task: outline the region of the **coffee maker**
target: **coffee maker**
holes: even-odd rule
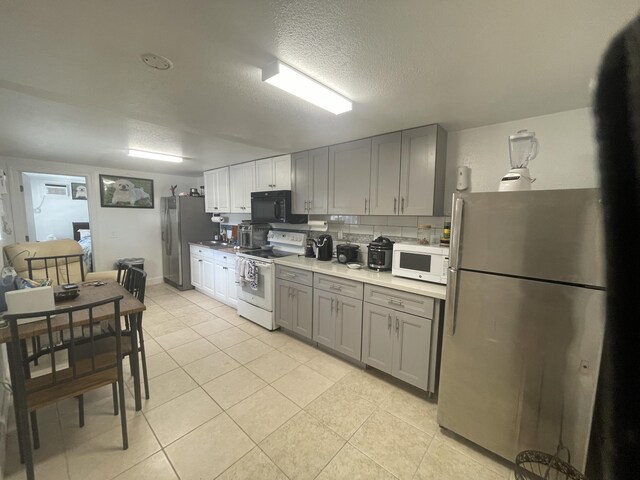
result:
[[[329,261],[332,259],[333,251],[333,244],[331,235],[325,234],[319,236],[317,240],[313,240],[314,246],[316,250],[316,259],[323,261]]]

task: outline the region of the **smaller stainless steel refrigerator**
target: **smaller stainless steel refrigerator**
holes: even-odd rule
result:
[[[205,213],[204,197],[179,196],[161,197],[162,221],[163,275],[165,282],[181,290],[191,289],[190,254],[189,242],[213,239],[214,234],[219,233],[219,225],[211,222],[211,214]]]

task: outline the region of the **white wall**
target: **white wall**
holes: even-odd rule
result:
[[[11,205],[15,235],[6,242],[23,241],[26,230],[26,222],[23,196],[19,191],[20,173],[24,171],[68,175],[84,175],[88,177],[89,211],[93,243],[95,271],[113,269],[113,263],[117,258],[141,256],[146,259],[145,266],[150,282],[161,280],[162,274],[161,233],[160,197],[170,195],[169,186],[178,184],[178,192],[200,185],[198,177],[187,177],[128,170],[120,170],[82,165],[43,161],[0,157],[0,165],[6,165],[9,175]],[[99,173],[154,179],[155,209],[101,208],[100,203],[98,185],[98,177]]]
[[[446,199],[455,191],[456,167],[464,165],[471,168],[471,192],[497,191],[500,179],[510,168],[508,146],[508,136],[522,129],[534,131],[540,144],[539,154],[529,165],[530,173],[537,179],[532,185],[532,189],[540,190],[546,189],[581,188],[597,187],[599,183],[597,164],[597,146],[594,134],[594,123],[591,108],[585,108],[487,126],[448,133],[447,160]],[[448,211],[450,214],[450,201],[446,200]]]

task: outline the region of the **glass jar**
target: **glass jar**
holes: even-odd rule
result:
[[[430,243],[431,229],[431,225],[424,224],[418,225],[417,234],[417,243],[420,245],[429,245]]]
[[[451,224],[450,222],[445,222],[443,232],[441,237],[440,244],[448,246],[450,242]]]

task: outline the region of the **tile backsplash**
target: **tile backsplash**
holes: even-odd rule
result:
[[[328,222],[328,229],[326,233],[331,234],[334,239],[334,243],[346,242],[367,244],[373,239],[381,235],[389,238],[395,242],[413,242],[417,239],[418,225],[431,225],[433,233],[441,237],[445,221],[450,221],[449,217],[400,216],[374,216],[340,215],[311,215],[309,220],[319,220]],[[311,237],[316,237],[321,233],[315,232],[310,232]],[[341,235],[342,239],[337,238]]]

